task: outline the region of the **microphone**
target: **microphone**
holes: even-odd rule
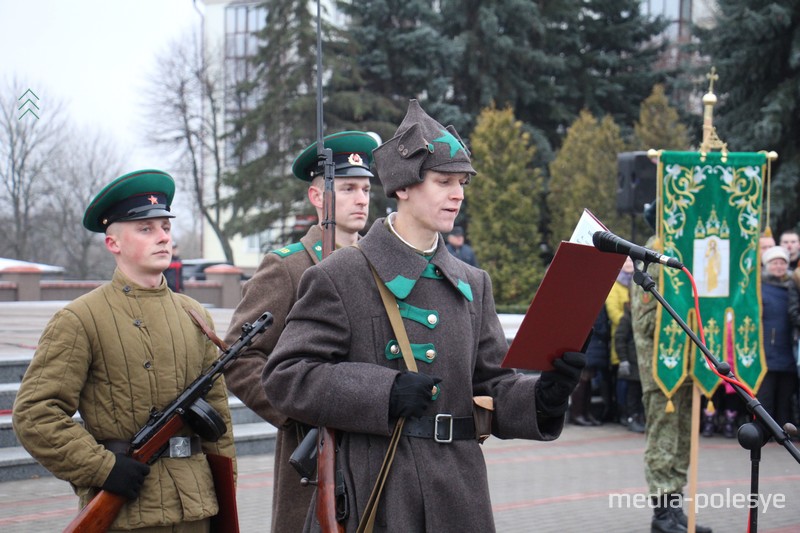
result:
[[[592,237],[592,241],[595,247],[602,252],[617,253],[629,256],[634,260],[640,260],[653,263],[659,263],[672,268],[683,269],[684,265],[679,261],[672,257],[666,256],[644,247],[636,245],[619,237],[608,231],[596,231]]]

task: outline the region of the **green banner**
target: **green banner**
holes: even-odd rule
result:
[[[758,257],[763,181],[767,161],[764,153],[729,153],[724,157],[721,153],[673,152],[661,152],[658,170],[658,235],[665,254],[676,257],[691,271],[695,281],[707,348],[717,359],[728,361],[737,376],[755,391],[767,369],[761,344],[760,295],[760,265]],[[710,397],[721,381],[710,369],[704,356],[667,312],[659,307],[654,352],[654,379],[669,398],[690,373],[702,391]],[[698,333],[691,282],[684,272],[665,268],[659,280],[659,290],[679,315]]]

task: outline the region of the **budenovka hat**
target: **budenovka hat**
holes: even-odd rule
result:
[[[388,197],[393,197],[397,190],[423,181],[422,174],[424,170],[435,170],[441,172],[463,172],[473,175],[477,174],[470,162],[470,153],[452,125],[445,127],[432,118],[422,109],[417,100],[410,100],[407,113],[394,137],[374,150],[375,167],[379,178]]]
[[[164,171],[148,169],[134,172],[121,176],[104,187],[95,197],[86,209],[83,219],[83,226],[92,232],[104,233],[110,224],[115,222],[139,220],[164,217],[171,218],[176,217],[169,211],[175,190],[174,179]]]
[[[323,145],[327,148],[331,149],[335,166],[335,177],[375,177],[370,170],[372,160],[372,151],[377,147],[379,142],[376,137],[367,133],[358,131],[345,131],[329,135],[323,138]],[[317,142],[314,142],[301,153],[293,162],[292,171],[296,177],[305,181],[310,181],[318,175],[324,174],[324,166],[317,158]]]

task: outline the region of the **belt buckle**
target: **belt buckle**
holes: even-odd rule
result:
[[[169,441],[169,457],[174,458],[186,458],[192,456],[191,443],[191,437],[171,437]]]
[[[435,442],[440,443],[452,443],[453,439],[453,416],[450,414],[437,414],[435,417],[434,434],[434,438]],[[439,438],[439,432],[440,422],[445,421],[443,426],[448,428],[447,434],[447,438]]]

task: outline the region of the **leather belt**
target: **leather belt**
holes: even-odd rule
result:
[[[187,457],[197,454],[202,453],[201,438],[197,435],[190,437],[174,437],[170,439],[169,445],[162,456],[167,457]],[[98,440],[97,442],[110,451],[116,454],[124,454],[129,451],[130,443],[131,442],[119,439]]]
[[[404,424],[402,434],[410,437],[434,439],[437,443],[449,443],[455,440],[475,440],[476,436],[474,422],[472,416],[464,417],[454,417],[449,414],[439,414],[432,417],[411,417],[407,418]]]

